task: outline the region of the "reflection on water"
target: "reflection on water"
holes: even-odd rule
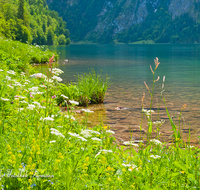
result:
[[[182,130],[183,137],[187,140],[188,136],[189,128],[191,133],[193,142],[197,142],[196,138],[200,133],[198,131],[200,127],[200,103],[199,99],[200,89],[200,45],[169,45],[82,45],[60,46],[52,46],[49,48],[60,53],[59,68],[66,72],[61,76],[66,82],[75,81],[74,74],[88,72],[88,68],[94,68],[96,72],[102,71],[103,75],[107,74],[112,82],[106,94],[104,104],[98,105],[92,105],[90,109],[94,110],[95,113],[90,114],[88,120],[92,122],[90,125],[96,125],[103,121],[105,124],[110,125],[113,130],[116,130],[116,137],[120,140],[128,140],[132,137],[134,139],[140,138],[140,130],[138,126],[141,124],[141,108],[142,110],[141,99],[144,91],[146,95],[144,103],[144,108],[150,108],[150,96],[143,82],[146,81],[149,87],[152,88],[152,74],[148,65],[154,65],[153,58],[158,57],[161,62],[155,75],[162,77],[166,76],[164,97],[170,114],[177,126],[179,126],[179,114],[183,105],[188,104],[182,113],[180,126]],[[162,80],[156,82],[155,94],[153,102],[153,106],[156,112],[152,115],[154,122],[158,117],[158,112],[156,109],[160,103],[159,121],[161,119],[166,121],[161,128],[161,138],[168,140],[170,135],[172,134],[171,127],[162,98],[160,101],[160,95]],[[145,118],[142,123],[142,135],[147,129],[147,122]],[[116,110],[119,106],[131,109]],[[70,61],[64,64],[65,59]]]

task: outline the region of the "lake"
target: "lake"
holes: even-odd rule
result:
[[[103,122],[116,132],[115,136],[117,137],[118,141],[130,140],[131,138],[136,140],[140,138],[140,134],[144,135],[147,128],[147,122],[145,117],[143,120],[141,134],[139,127],[141,123],[142,107],[141,99],[145,91],[144,108],[149,109],[150,105],[150,96],[144,84],[146,82],[150,89],[152,88],[152,74],[150,68],[150,64],[154,69],[154,59],[158,56],[160,64],[156,72],[156,78],[160,75],[160,80],[155,83],[155,92],[153,102],[153,107],[156,111],[152,116],[154,122],[158,117],[158,111],[156,110],[160,102],[161,109],[159,115],[159,120],[163,119],[165,122],[160,129],[160,138],[166,141],[171,139],[170,135],[172,134],[171,127],[162,99],[160,100],[162,81],[163,76],[166,76],[165,85],[165,90],[163,94],[170,114],[177,126],[180,126],[183,138],[187,141],[189,129],[192,137],[191,141],[193,144],[197,143],[197,137],[200,136],[200,99],[200,45],[196,44],[147,44],[123,45],[119,44],[107,45],[77,45],[73,44],[69,46],[49,46],[50,50],[56,51],[60,57],[58,67],[66,73],[61,75],[65,82],[76,81],[75,75],[88,72],[91,67],[98,73],[100,73],[104,76],[107,74],[110,79],[111,84],[106,94],[104,104],[96,105],[91,105],[89,108],[95,112],[89,115],[89,124],[92,126]],[[183,104],[187,104],[186,108],[182,111],[182,114],[179,125],[179,115]],[[128,109],[117,110],[116,107],[132,108]],[[65,58],[69,60],[67,63],[64,63]],[[156,133],[154,133],[152,138],[156,137]]]

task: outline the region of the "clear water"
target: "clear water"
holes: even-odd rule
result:
[[[192,138],[192,142],[196,143],[199,135],[200,121],[200,45],[195,44],[179,45],[164,44],[158,45],[152,44],[136,45],[81,45],[59,46],[49,46],[50,49],[60,54],[59,65],[57,66],[65,72],[61,77],[67,82],[76,81],[75,74],[88,72],[91,67],[99,74],[100,70],[103,76],[107,74],[110,79],[111,84],[106,94],[104,105],[94,105],[90,107],[95,111],[94,115],[90,114],[91,125],[98,124],[102,121],[116,131],[116,137],[120,140],[127,140],[131,138],[136,139],[140,137],[140,131],[138,127],[141,122],[141,100],[143,92],[145,92],[144,108],[150,108],[150,96],[144,84],[144,80],[151,89],[152,85],[152,74],[150,70],[150,65],[154,66],[154,58],[159,57],[160,64],[156,72],[156,77],[160,76],[161,79],[156,83],[154,101],[153,107],[157,109],[160,98],[162,79],[163,75],[166,77],[165,86],[165,91],[163,94],[166,100],[167,106],[170,114],[177,126],[179,126],[179,114],[183,105],[187,104],[186,108],[183,110],[180,125],[183,137],[187,139],[190,127]],[[160,104],[161,108],[159,120],[163,118],[166,122],[161,128],[161,138],[167,140],[172,133],[170,124],[165,109],[162,99]],[[142,123],[143,133],[147,128],[147,123],[145,118]],[[152,120],[156,121],[158,115],[156,110]],[[117,110],[116,107],[132,108],[128,109]],[[152,137],[157,137],[155,132]],[[67,58],[69,61],[64,63]]]

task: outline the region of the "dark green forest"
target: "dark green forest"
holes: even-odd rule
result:
[[[66,29],[66,22],[59,16],[57,12],[50,10],[47,5],[46,0],[0,0],[0,35],[4,36],[11,39],[21,41],[25,43],[31,43],[41,45],[58,45],[56,44],[62,45],[70,44],[70,40],[69,36],[70,34],[68,29]]]
[[[144,40],[152,40],[156,43],[200,43],[200,21],[199,17],[196,22],[189,14],[189,13],[182,14],[182,15],[173,19],[167,9],[166,1],[163,1],[163,2],[158,8],[156,13],[153,12],[153,10],[148,10],[153,14],[149,14],[146,18],[141,24],[133,26],[127,30],[122,32],[118,34],[116,38],[117,38],[119,42],[128,43]],[[196,3],[194,12],[195,11],[199,14],[200,7],[200,3]]]
[[[108,1],[103,0],[93,1],[95,0],[90,0],[74,1],[72,5],[69,5],[69,0],[63,1],[53,0],[49,1],[49,7],[54,10],[58,12],[68,24],[69,29],[71,34],[70,37],[73,42],[88,40],[92,42],[99,43],[114,43],[114,41],[125,43],[130,43],[139,41],[144,40],[152,40],[156,43],[200,43],[200,21],[199,16],[197,16],[197,19],[192,18],[190,14],[186,13],[172,19],[172,15],[170,14],[168,9],[169,5],[169,0],[160,1],[156,11],[152,7],[147,0],[148,15],[142,23],[133,25],[129,28],[118,33],[114,33],[115,25],[109,27],[102,33],[98,33],[93,32],[98,22],[98,16],[103,8],[104,4]],[[122,12],[126,12],[123,7],[127,0],[118,1],[110,0],[113,4],[112,8],[109,12],[105,14],[105,17],[108,17],[107,20],[112,20],[112,24],[115,20]],[[194,6],[192,11],[197,15],[200,15],[200,2],[195,0]],[[137,2],[133,1],[131,7]]]

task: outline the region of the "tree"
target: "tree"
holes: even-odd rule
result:
[[[47,31],[47,45],[53,45],[54,39],[54,34],[53,30],[51,26],[50,25]]]
[[[20,19],[24,21],[25,17],[24,2],[25,4],[24,0],[19,0],[18,9],[17,15],[18,19]]]

